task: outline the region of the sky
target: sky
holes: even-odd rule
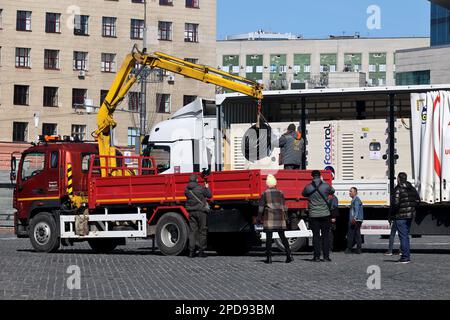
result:
[[[261,29],[269,31],[302,35],[306,38],[323,38],[332,35],[349,35],[359,32],[362,37],[430,36],[430,2],[426,0],[295,0],[217,0],[217,39],[224,39],[228,35],[253,32]],[[379,21],[372,19],[374,11],[367,12],[368,8],[373,5],[378,6],[380,15]]]

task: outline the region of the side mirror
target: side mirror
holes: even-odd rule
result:
[[[13,156],[11,158],[11,169],[12,173],[14,171],[15,173],[16,169],[16,158],[17,157]]]
[[[11,164],[10,162],[11,169],[10,176],[10,180],[12,184],[16,181],[16,158],[17,157],[13,156],[11,158]]]

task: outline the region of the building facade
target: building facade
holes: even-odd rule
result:
[[[430,46],[426,47],[421,47],[405,50],[399,50],[396,54],[397,67],[396,84],[401,85],[438,84],[446,84],[450,83],[450,2],[445,0],[431,0],[431,13],[430,22],[431,26],[430,33]]]
[[[395,50],[411,48],[429,45],[429,38],[361,38],[357,35],[349,37],[332,37],[325,39],[264,40],[259,38],[255,40],[248,39],[217,41],[217,66],[225,71],[252,79],[261,83],[269,90],[296,89],[322,87],[356,86],[374,86],[393,85],[395,81]]]
[[[148,52],[160,51],[184,59],[207,65],[215,65],[216,13],[216,0],[147,0],[146,5],[143,0],[74,0],[68,1],[22,0],[18,1],[2,1],[0,5],[0,142],[13,142],[34,141],[36,136],[42,134],[74,135],[91,140],[90,134],[96,127],[96,110],[85,106],[100,106],[123,60],[135,43],[142,50],[144,37],[144,12],[146,7]],[[151,72],[147,78],[147,130],[154,124],[167,118],[179,108],[196,97],[213,98],[215,93],[214,87],[185,77],[164,72]],[[115,132],[116,146],[133,146],[139,134],[140,85],[135,84],[114,115],[118,125]]]

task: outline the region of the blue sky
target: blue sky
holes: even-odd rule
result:
[[[306,38],[322,38],[332,34],[336,35],[360,33],[361,36],[379,37],[402,36],[429,36],[430,24],[430,3],[426,0],[291,0],[217,0],[217,39],[224,39],[226,35],[251,32],[260,29],[283,33],[290,32],[302,35]],[[367,24],[368,17],[367,8],[372,5],[376,5],[380,8],[381,18],[381,29],[368,29]]]

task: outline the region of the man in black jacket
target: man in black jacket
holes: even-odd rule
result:
[[[280,154],[280,164],[284,165],[284,169],[289,170],[301,169],[304,141],[301,134],[299,130],[296,131],[295,125],[291,123],[288,127],[287,132],[282,135],[279,140]]]
[[[187,199],[185,206],[186,210],[189,212],[190,218],[189,225],[190,223],[189,246],[189,257],[194,258],[197,240],[199,245],[199,257],[205,257],[207,256],[205,252],[207,244],[207,217],[208,211],[206,207],[207,199],[212,197],[211,191],[208,189],[208,185],[205,181],[205,186],[198,185],[198,179],[197,175],[193,174],[189,177],[189,182],[185,190],[185,195]]]
[[[410,247],[409,234],[412,220],[416,212],[416,208],[420,202],[420,198],[416,189],[407,180],[407,173],[401,172],[398,176],[398,184],[395,188],[394,195],[394,215],[391,217],[397,229],[400,240],[400,245],[402,254],[401,259],[397,262],[405,264],[410,262]]]

